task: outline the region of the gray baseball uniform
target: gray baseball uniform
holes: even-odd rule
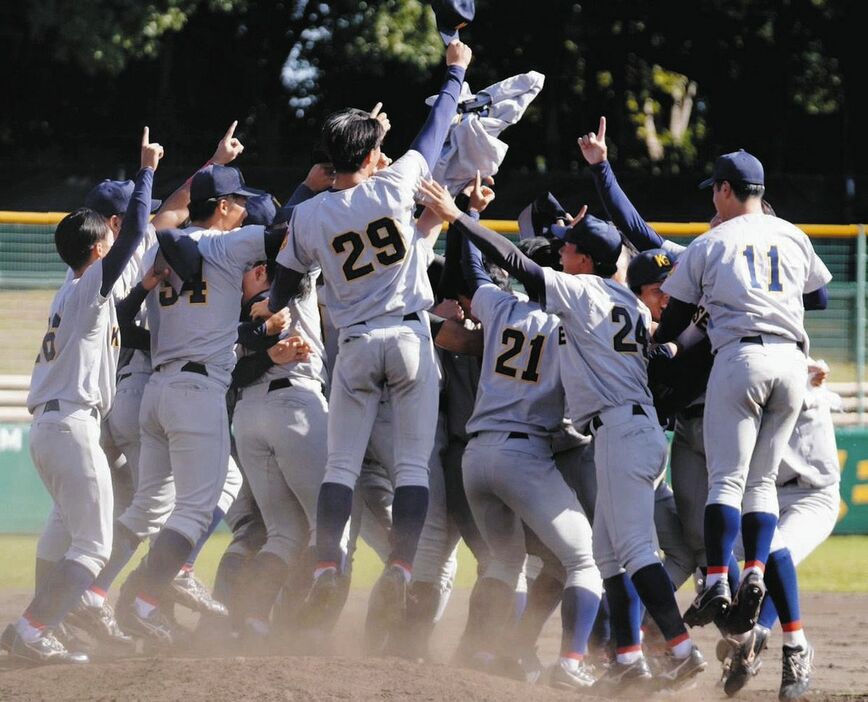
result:
[[[67,281],[55,296],[50,309],[49,323],[32,374],[27,406],[34,418],[30,434],[31,457],[55,504],[37,547],[37,558],[54,562],[64,558],[78,562],[96,575],[105,563],[111,550],[113,499],[109,467],[100,445],[100,417],[110,408],[115,388],[115,377],[120,341],[113,298],[102,295],[103,263],[99,261],[90,266],[80,278]]]
[[[202,260],[201,274],[177,291],[167,282],[149,295],[148,318],[151,331],[151,356],[155,371],[145,388],[140,415],[142,427],[140,470],[142,484],[150,476],[174,476],[176,495],[174,508],[165,525],[195,543],[210,523],[225,482],[229,457],[229,431],[225,397],[235,362],[234,348],[240,304],[242,275],[249,265],[266,257],[263,226],[247,226],[229,233],[191,228],[187,233],[197,239]]]
[[[597,594],[601,593],[601,577],[592,557],[590,525],[574,493],[567,486],[556,467],[551,450],[551,438],[564,419],[564,397],[561,382],[559,344],[563,343],[558,317],[542,312],[536,303],[524,302],[488,283],[477,288],[472,301],[473,314],[482,322],[485,339],[485,350],[475,408],[466,428],[471,435],[463,460],[463,479],[471,511],[493,555],[485,574],[515,588],[527,553],[522,523],[526,524],[562,563],[567,572],[565,587],[581,587]]]
[[[802,294],[819,289],[832,277],[815,253],[806,235],[792,224],[762,213],[733,218],[692,243],[681,255],[678,265],[661,289],[684,303],[698,304],[701,299],[710,316],[708,333],[716,355],[709,382],[703,423],[709,475],[708,504],[725,504],[749,512],[777,512],[775,479],[786,442],[792,431],[804,395],[805,361],[808,339],[804,330]]]

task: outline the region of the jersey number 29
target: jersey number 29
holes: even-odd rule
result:
[[[365,233],[370,244],[376,251],[375,259],[383,266],[388,266],[402,260],[406,253],[406,248],[397,226],[393,220],[388,218],[381,218],[367,225]],[[352,231],[337,236],[332,242],[332,246],[335,252],[339,254],[343,253],[349,244],[349,253],[342,266],[345,277],[348,282],[368,275],[374,271],[374,263],[369,263],[357,266],[359,260],[365,249],[365,243],[359,233]]]

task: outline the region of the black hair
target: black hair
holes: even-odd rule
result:
[[[54,238],[57,251],[63,261],[74,270],[81,268],[90,258],[92,248],[98,243],[105,240],[110,232],[110,228],[105,217],[97,212],[85,207],[78,209],[64,217],[58,224],[55,230]]]
[[[188,208],[190,222],[198,222],[207,220],[214,214],[221,198],[212,198],[210,199],[190,202]]]
[[[752,197],[762,198],[765,192],[765,187],[761,185],[742,182],[734,182],[726,180],[730,183],[731,189],[734,195],[739,202],[743,202]],[[719,187],[723,180],[714,182]]]
[[[595,274],[603,278],[611,278],[617,271],[617,262],[613,263],[599,263],[595,261],[593,263]]]
[[[380,146],[385,135],[382,124],[367,112],[353,108],[348,108],[332,114],[326,118],[322,131],[322,145],[336,171],[342,173],[354,173],[360,169],[364,160],[372,150]]]

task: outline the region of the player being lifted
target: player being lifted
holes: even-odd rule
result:
[[[385,130],[381,121],[369,113],[348,109],[329,116],[323,128],[323,143],[336,171],[334,187],[295,208],[270,295],[269,309],[279,311],[296,292],[300,281],[310,268],[321,267],[325,280],[324,297],[339,333],[339,351],[330,395],[327,466],[317,505],[315,580],[308,598],[308,623],[318,624],[334,599],[337,572],[341,565],[340,539],[351,510],[352,497],[383,389],[388,387],[394,415],[394,486],[392,552],[374,594],[388,620],[402,619],[411,566],[428,504],[428,462],[435,435],[438,395],[438,375],[426,312],[434,302],[426,271],[433,249],[416,231],[413,218],[417,188],[438,157],[455,111],[462,82],[472,54],[470,48],[456,40],[446,50],[447,75],[426,121],[407,153],[389,167],[380,149]]]

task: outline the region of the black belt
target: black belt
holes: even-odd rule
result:
[[[414,312],[410,313],[403,316],[403,321],[421,321],[419,317],[418,313]]]
[[[700,418],[704,417],[704,404],[696,404],[687,407],[681,412],[682,418],[689,420]]]
[[[270,392],[290,387],[293,387],[293,384],[289,378],[280,378],[272,381],[269,384],[267,392],[271,393]],[[320,385],[322,394],[325,395],[326,393],[326,389],[324,384]]]
[[[118,376],[117,381],[118,383],[131,376],[133,374],[131,373],[123,373]]]
[[[60,411],[60,400],[54,399],[46,402],[44,406],[43,413],[51,412]],[[98,419],[99,415],[98,411],[94,408],[90,408],[90,413],[93,418]]]
[[[632,414],[635,416],[647,416],[645,411],[640,405],[636,404],[632,406]],[[595,430],[600,428],[603,425],[603,421],[601,420],[599,414],[591,419],[591,425]]]
[[[204,364],[196,362],[187,362],[181,369],[182,372],[189,372],[199,374],[208,377],[207,367]]]
[[[530,438],[529,434],[522,432],[509,432],[508,437],[510,439],[518,439],[529,440]],[[476,432],[472,434],[470,436],[471,439],[478,437],[481,432]]]
[[[752,336],[746,336],[740,338],[740,343],[751,344],[755,344],[764,345],[764,341],[761,335],[754,335]],[[794,342],[800,350],[804,351],[804,346],[803,342]]]

